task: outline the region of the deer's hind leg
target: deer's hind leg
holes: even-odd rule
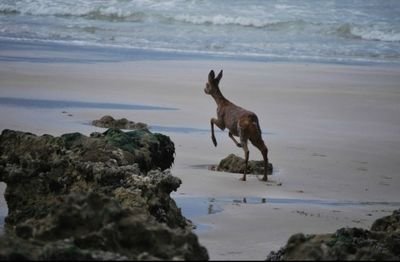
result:
[[[240,142],[242,149],[243,147],[245,159],[245,166],[243,176],[241,179],[242,181],[246,181],[246,177],[248,165],[249,154],[248,143],[248,139],[243,129],[239,127],[238,129],[239,133],[239,135],[241,143]]]
[[[243,176],[241,179],[242,181],[246,181],[246,177],[248,165],[249,153],[248,147],[248,143],[247,139],[241,139],[241,145],[244,151],[245,159],[245,166]]]
[[[264,181],[268,181],[268,177],[267,177],[269,161],[268,158],[268,149],[265,144],[262,138],[261,139],[261,134],[250,139],[251,143],[260,150],[264,160],[264,175],[262,180]]]

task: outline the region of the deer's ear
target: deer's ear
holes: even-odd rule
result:
[[[219,83],[223,75],[223,70],[221,70],[216,78],[216,79]]]
[[[212,82],[214,80],[215,76],[215,74],[213,70],[211,70],[208,76],[209,83],[210,82]]]

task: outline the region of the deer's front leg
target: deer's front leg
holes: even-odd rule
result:
[[[224,131],[225,127],[222,121],[219,120],[214,118],[211,118],[210,122],[211,124],[211,136],[213,143],[216,148],[217,144],[217,143],[214,132],[214,124],[218,126],[222,131],[223,129]]]
[[[238,147],[242,147],[241,143],[237,142],[237,140],[236,140],[231,132],[229,132],[229,136],[234,142]]]

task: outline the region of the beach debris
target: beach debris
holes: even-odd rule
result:
[[[49,135],[39,136],[29,133],[4,129],[0,136],[0,181],[7,183],[5,195],[8,208],[8,215],[5,219],[5,232],[0,237],[0,259],[5,260],[15,259],[22,260],[190,260],[208,260],[208,251],[199,244],[197,236],[192,232],[192,223],[183,216],[170,194],[181,185],[181,180],[171,175],[169,168],[173,163],[175,151],[173,142],[166,136],[143,130],[124,132],[118,129],[109,129],[105,132],[93,134],[89,137],[79,133],[71,133],[56,137]]]
[[[229,154],[229,155],[220,161],[218,165],[209,167],[211,170],[228,172],[235,173],[243,173],[246,165],[245,163],[245,159],[234,154]],[[250,174],[255,174],[260,175],[264,174],[264,161],[260,161],[250,160],[252,161],[248,161],[247,168],[247,173]],[[268,163],[268,175],[272,175],[273,171],[273,167],[272,163]]]
[[[363,260],[369,261],[373,260],[380,261],[385,261],[389,260],[400,261],[400,209],[394,211],[391,215],[377,219],[372,225],[370,230],[358,228],[344,228],[338,229],[335,233],[318,235],[316,234],[307,235],[300,233],[291,236],[288,240],[287,244],[278,251],[272,251],[267,257],[267,261],[306,260],[328,261],[341,260],[343,261],[354,260],[358,261]]]
[[[144,123],[140,122],[135,122],[125,119],[127,118],[115,119],[109,115],[105,115],[98,120],[94,120],[92,121],[92,125],[99,127],[106,128],[129,129],[129,130],[142,129],[148,129],[148,125]]]

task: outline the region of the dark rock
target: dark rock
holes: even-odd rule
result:
[[[213,169],[217,171],[221,171],[235,173],[244,173],[245,167],[245,162],[244,158],[242,158],[233,154],[229,154],[226,158],[222,159],[218,165],[215,167],[211,169]],[[264,161],[258,161],[250,160],[249,162],[248,160],[247,174],[264,174]],[[268,174],[271,175],[273,171],[273,168],[272,163],[269,163],[268,168]]]
[[[398,261],[400,258],[400,232],[399,227],[400,210],[395,210],[392,215],[376,220],[372,225],[371,230],[367,230],[358,228],[341,228],[332,234],[312,235],[297,234],[290,237],[286,245],[277,252],[272,252],[267,256],[267,261],[302,260],[382,260],[394,260]]]
[[[392,215],[388,216],[378,219],[372,224],[371,229],[371,230],[375,231],[394,232],[399,232],[400,230],[400,210],[395,210]]]
[[[147,130],[137,130],[124,133],[117,129],[110,129],[103,133],[97,133],[88,137],[76,132],[55,137],[49,135],[37,136],[33,134],[8,130],[4,130],[0,137],[0,180],[7,184],[5,195],[9,212],[5,220],[6,234],[0,237],[0,259],[57,260],[61,259],[78,260],[138,260],[142,259],[165,260],[208,260],[207,250],[198,243],[197,236],[192,233],[191,224],[183,215],[169,194],[180,186],[181,180],[171,175],[168,169],[174,161],[174,144],[164,135],[151,133]]]
[[[112,116],[106,115],[101,118],[101,119],[92,121],[92,125],[105,128],[129,129],[148,129],[148,128],[147,124],[140,122],[135,123],[135,122],[127,120],[126,118],[116,119],[115,120]]]
[[[0,237],[0,259],[12,260],[17,259],[44,260],[139,260],[145,257],[160,260],[199,260],[208,259],[207,251],[198,244],[197,238],[191,231],[178,228],[172,229],[166,225],[158,222],[141,209],[123,208],[118,202],[104,195],[93,193],[74,193],[58,198],[51,207],[47,216],[37,221],[29,220],[27,224],[33,223],[35,229],[33,238],[27,240],[19,238],[12,234]]]
[[[125,133],[115,129],[108,129],[101,138],[90,138],[78,133],[65,134],[60,137],[54,137],[49,135],[37,136],[27,133],[5,130],[0,137],[0,163],[1,169],[0,180],[8,184],[5,194],[10,212],[6,219],[6,224],[16,224],[23,221],[25,217],[35,217],[39,218],[47,214],[45,207],[41,207],[44,197],[51,198],[55,195],[64,194],[74,191],[100,190],[109,192],[121,186],[121,181],[130,181],[133,174],[139,176],[154,168],[166,169],[173,163],[174,145],[167,137],[160,134],[154,135],[147,131],[133,131]],[[159,171],[159,179],[155,178],[151,184],[144,185],[155,187],[168,176]],[[159,189],[158,193],[163,194]],[[175,184],[175,188],[180,186]]]

